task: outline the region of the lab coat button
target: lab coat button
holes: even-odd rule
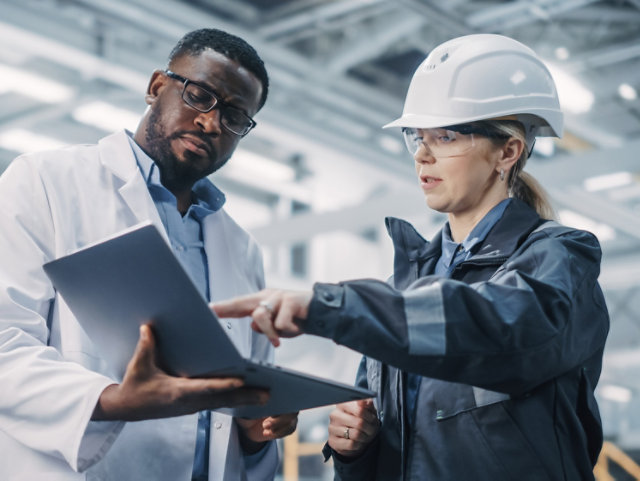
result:
[[[227,322],[226,326],[228,330],[232,329],[232,325],[231,322]]]
[[[222,425],[222,423],[221,422],[217,422],[214,425],[216,430],[217,429],[221,429]]]

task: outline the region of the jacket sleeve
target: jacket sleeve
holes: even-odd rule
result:
[[[41,266],[53,258],[55,233],[46,193],[35,167],[17,158],[0,178],[0,276],[0,383],[0,430],[31,449],[62,459],[77,471],[82,471],[102,457],[121,429],[122,423],[103,423],[89,422],[99,396],[106,386],[113,383],[111,379],[85,369],[79,364],[64,360],[58,350],[48,345],[51,338],[60,333],[52,332],[48,321],[57,307],[55,292]]]
[[[602,293],[597,283],[601,255],[599,245],[594,236],[586,232],[563,228],[552,232],[545,230],[531,237],[488,281],[471,284],[432,276],[421,278],[404,291],[396,290],[385,283],[372,280],[361,280],[332,284],[316,284],[307,320],[303,325],[305,332],[327,337],[376,359],[404,370],[447,381],[468,384],[517,396],[581,363],[603,348],[608,330],[608,317]]]
[[[379,437],[376,437],[361,455],[355,458],[344,458],[337,453],[326,443],[322,451],[325,462],[331,457],[334,465],[334,481],[367,481],[375,479],[378,454],[379,450]],[[357,372],[355,385],[358,387],[369,388],[367,380],[367,367],[366,358],[363,356]]]

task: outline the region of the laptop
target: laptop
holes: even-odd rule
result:
[[[150,223],[143,223],[126,230],[111,238],[45,264],[44,270],[91,340],[113,376],[121,380],[137,343],[140,324],[151,323],[156,340],[161,367],[170,374],[187,377],[242,377],[246,385],[270,389],[270,398],[267,404],[259,406],[243,406],[218,410],[235,416],[255,418],[293,412],[326,405],[373,397],[375,392],[243,357],[225,332],[220,321],[199,292],[157,228]]]

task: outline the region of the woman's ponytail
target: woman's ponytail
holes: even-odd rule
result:
[[[554,210],[550,202],[548,194],[537,180],[533,176],[528,173],[520,170],[512,179],[512,184],[510,188],[510,193],[511,197],[519,199],[526,203],[535,210],[543,219],[555,219],[556,215]]]
[[[525,144],[522,154],[510,170],[508,180],[510,196],[519,199],[526,203],[538,213],[543,219],[556,219],[556,214],[550,202],[548,194],[537,180],[531,175],[523,171],[525,165],[528,159],[530,147],[526,142],[523,124],[516,120],[495,120],[484,121],[493,129],[504,134],[509,137],[515,137],[521,139]],[[503,140],[495,138],[491,140],[498,145],[505,142]]]

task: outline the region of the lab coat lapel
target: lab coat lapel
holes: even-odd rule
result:
[[[246,294],[255,290],[249,283],[248,277],[238,270],[238,265],[244,265],[246,261],[237,257],[242,254],[238,251],[236,244],[242,240],[234,234],[235,230],[229,225],[231,221],[222,209],[205,218],[203,232],[209,272],[209,295],[212,302],[228,299],[239,295]],[[228,321],[220,319],[221,324],[240,352],[244,356],[250,355],[251,345],[244,324],[241,320]]]
[[[139,222],[151,220],[168,240],[166,233],[154,203],[150,195],[146,184],[141,174],[125,132],[122,131],[106,137],[99,142],[99,153],[101,163],[117,177],[121,183],[118,191],[124,201]]]

